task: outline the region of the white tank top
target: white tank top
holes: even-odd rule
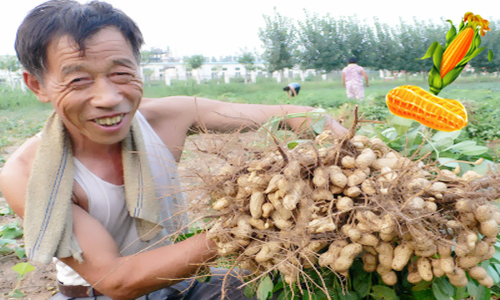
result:
[[[140,125],[152,173],[155,183],[157,198],[162,200],[161,218],[165,229],[149,242],[140,241],[135,225],[135,219],[131,217],[126,206],[124,186],[112,184],[101,179],[85,167],[78,159],[74,157],[75,169],[75,179],[87,195],[89,206],[89,214],[100,222],[108,231],[118,246],[123,256],[131,255],[153,245],[170,232],[176,232],[181,228],[185,228],[188,221],[186,214],[181,212],[185,210],[185,203],[178,177],[175,159],[144,117],[137,110],[136,115]],[[54,257],[57,271],[57,279],[65,285],[90,285],[68,266]],[[150,248],[152,249],[171,242],[163,241]]]

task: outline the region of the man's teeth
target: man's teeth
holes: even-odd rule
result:
[[[123,118],[123,115],[119,115],[111,118],[101,118],[95,119],[95,122],[100,125],[110,126],[118,124]]]

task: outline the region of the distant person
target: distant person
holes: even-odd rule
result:
[[[298,95],[300,90],[300,84],[298,83],[290,83],[289,85],[284,87],[283,90],[287,92],[288,99],[289,98],[290,98]]]
[[[348,66],[342,70],[342,78],[343,84],[346,89],[347,97],[351,99],[363,100],[364,98],[363,76],[366,82],[366,87],[369,87],[368,77],[363,67],[359,66],[355,57],[351,57],[348,61]]]

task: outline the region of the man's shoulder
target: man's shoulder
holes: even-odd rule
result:
[[[9,204],[19,216],[23,217],[24,205],[24,197],[25,189],[31,173],[36,152],[39,142],[39,137],[33,137],[27,141],[15,151],[5,164],[0,173],[0,188],[4,197],[5,197]]]
[[[39,136],[34,136],[23,143],[10,157],[6,162],[2,170],[2,174],[12,169],[19,169],[26,170],[30,171],[32,163],[33,163],[35,156],[40,140]]]
[[[3,170],[12,166],[10,165],[17,167],[21,167],[32,162],[34,160],[36,151],[40,142],[40,138],[37,136],[33,136],[24,142],[10,157],[5,164]]]

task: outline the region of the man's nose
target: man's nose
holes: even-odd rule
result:
[[[93,95],[91,103],[93,106],[103,108],[110,108],[114,107],[119,104],[123,100],[123,96],[117,86],[108,78],[98,78],[95,82],[93,86]]]

